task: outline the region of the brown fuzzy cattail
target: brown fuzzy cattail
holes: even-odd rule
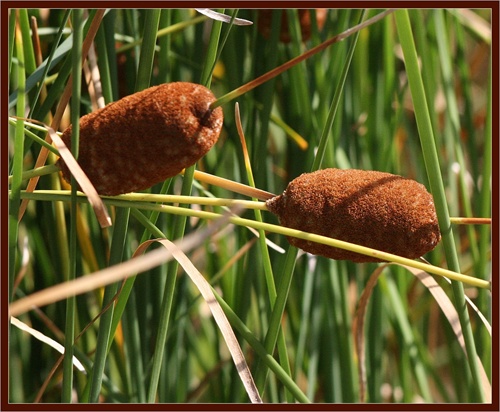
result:
[[[331,168],[304,174],[291,181],[283,194],[270,199],[266,203],[269,210],[278,216],[280,222],[283,226],[317,234],[383,251],[412,259],[420,257],[434,248],[441,238],[433,198],[423,185],[413,180],[388,173],[350,169],[344,170]],[[356,262],[380,262],[381,260],[368,256],[292,237],[287,237],[291,244],[310,253],[340,260],[350,260]]]
[[[258,28],[260,33],[266,38],[270,37],[273,9],[267,9],[265,10],[259,10],[258,15]],[[305,9],[299,9],[298,12],[299,21],[301,29],[302,40],[306,41],[310,38],[311,32],[311,10]],[[292,40],[289,32],[288,23],[287,12],[283,9],[281,18],[280,41],[284,43],[288,43]],[[318,28],[321,30],[326,19],[327,9],[320,8],[316,9],[316,17]]]
[[[119,100],[80,119],[80,138],[78,162],[100,195],[116,195],[146,189],[168,178],[176,175],[185,168],[192,165],[208,152],[218,139],[223,123],[223,113],[220,107],[210,112],[209,105],[216,99],[211,91],[201,85],[185,82],[175,82],[152,87]],[[70,181],[70,172],[61,158],[59,164],[65,180]],[[71,126],[64,131],[62,138],[67,146],[71,145]]]

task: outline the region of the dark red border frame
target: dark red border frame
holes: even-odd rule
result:
[[[57,404],[8,404],[8,287],[7,283],[8,263],[8,164],[3,155],[8,151],[7,143],[8,125],[5,120],[8,116],[8,93],[5,86],[1,90],[2,94],[1,109],[1,145],[2,155],[0,162],[2,169],[0,175],[1,215],[0,226],[2,253],[0,264],[2,268],[0,310],[1,315],[0,332],[0,411],[85,411],[188,410],[198,411],[225,410],[274,410],[321,411],[326,410],[347,411],[368,410],[391,411],[457,411],[461,410],[474,411],[499,411],[499,351],[493,350],[492,369],[492,404],[406,404],[402,405],[384,404],[314,404],[310,405],[294,404],[266,404],[262,405],[242,404],[149,404],[145,405],[129,404],[94,404],[90,405],[78,404],[65,405]],[[237,1],[162,1],[79,1],[71,2],[71,7],[90,8],[137,8],[193,8],[197,7],[222,8],[310,8],[315,7],[338,8],[462,8],[488,8],[492,10],[492,24],[493,110],[492,136],[497,137],[493,139],[492,200],[492,291],[493,305],[492,310],[493,348],[499,348],[499,304],[498,300],[499,292],[497,277],[500,273],[499,268],[499,180],[499,121],[500,117],[499,104],[499,15],[500,5],[498,1],[441,1],[437,2],[417,1],[307,1]],[[5,65],[8,48],[7,44],[8,8],[37,8],[44,7],[63,8],[68,5],[68,1],[0,1],[1,15],[1,60],[0,69],[2,84],[8,85],[8,71]]]

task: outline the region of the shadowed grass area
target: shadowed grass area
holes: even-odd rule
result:
[[[257,10],[216,9],[227,17],[216,21],[192,9],[111,9],[107,10],[11,9],[9,19],[9,109],[9,235],[9,284],[4,296],[12,303],[73,279],[78,286],[120,263],[131,264],[133,254],[148,241],[162,237],[174,242],[197,239],[186,253],[192,264],[210,284],[235,333],[263,402],[373,403],[394,402],[466,403],[490,401],[491,361],[491,228],[486,221],[466,218],[491,218],[491,205],[491,14],[489,9],[398,10],[303,59],[256,87],[245,85],[384,10],[331,9],[325,12],[310,10],[308,30],[301,28],[303,13],[293,9],[263,15]],[[10,325],[9,402],[237,403],[250,401],[225,342],[199,291],[175,260],[142,270],[118,272],[118,277],[60,297],[55,294],[39,308],[23,309],[16,318],[67,348],[63,363],[59,352],[16,326]],[[218,142],[194,166],[140,193],[103,198],[113,226],[102,229],[92,207],[61,178],[56,165],[58,150],[46,150],[52,141],[40,122],[62,132],[78,118],[109,103],[152,86],[174,81],[191,82],[210,88],[225,115]],[[356,263],[307,254],[289,244],[285,236],[295,236],[362,253],[376,253],[366,248],[283,228],[261,200],[281,194],[290,181],[304,173],[327,168],[373,170],[400,175],[423,184],[433,197],[443,240],[419,262],[388,258],[398,264]],[[124,168],[139,179],[154,158],[143,159],[138,151]],[[433,274],[437,287],[450,298],[452,309],[428,291],[420,270]],[[203,231],[236,204],[243,207],[214,233]],[[145,123],[136,140],[161,139]],[[85,374],[72,366],[74,355],[85,366]],[[352,328],[361,311],[364,315],[362,330]],[[27,180],[39,175],[34,194]],[[117,133],[127,131],[126,121],[116,126]],[[282,42],[282,29],[287,27],[289,42]],[[470,300],[478,312],[466,309]],[[170,157],[158,153],[159,162]],[[465,341],[457,339],[457,326]],[[238,19],[254,22],[244,26]],[[442,276],[452,277],[451,286]]]

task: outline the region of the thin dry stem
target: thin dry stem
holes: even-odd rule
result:
[[[269,192],[246,185],[227,179],[216,176],[204,172],[198,171],[194,171],[194,178],[205,183],[217,186],[228,190],[237,193],[264,201],[272,198],[276,196],[276,195]],[[184,174],[184,171],[181,173]]]

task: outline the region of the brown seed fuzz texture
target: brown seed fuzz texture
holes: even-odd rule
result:
[[[217,141],[223,125],[223,113],[221,107],[209,112],[209,105],[216,99],[210,90],[201,85],[185,82],[175,82],[152,87],[119,100],[80,119],[80,138],[78,162],[96,188],[97,192],[102,195],[115,195],[143,190],[180,173],[183,169],[192,165],[208,152]],[[64,131],[62,138],[67,146],[71,147],[71,126]],[[70,182],[70,172],[61,158],[59,164],[66,181]]]
[[[329,237],[372,248],[412,259],[420,257],[434,248],[441,238],[433,198],[423,185],[413,180],[382,172],[357,170],[353,169],[343,170],[331,168],[304,174],[290,182],[284,193],[271,199],[266,202],[268,209],[278,216],[280,222],[283,226]],[[341,249],[288,236],[288,241],[293,245],[307,252],[339,260],[350,260],[354,262],[379,262],[383,260]]]

